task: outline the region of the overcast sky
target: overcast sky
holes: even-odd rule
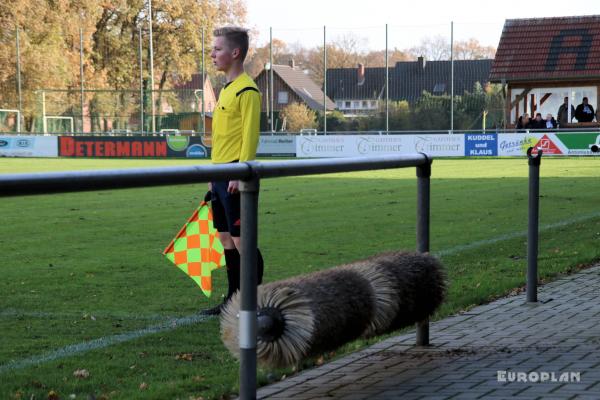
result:
[[[385,49],[385,24],[389,24],[389,48],[408,48],[416,46],[423,37],[439,35],[450,35],[450,21],[454,20],[454,30],[455,40],[464,40],[472,37],[476,38],[483,44],[497,46],[505,18],[520,18],[600,14],[600,1],[596,0],[587,1],[543,0],[530,2],[519,0],[486,1],[400,0],[391,1],[376,0],[246,0],[249,27],[254,28],[259,31],[259,38],[252,45],[264,45],[269,40],[269,27],[273,26],[273,37],[284,40],[288,44],[299,43],[309,48],[323,43],[323,26],[327,25],[327,38],[335,39],[350,33],[361,40],[363,49]]]

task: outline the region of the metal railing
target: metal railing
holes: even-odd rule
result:
[[[261,179],[290,176],[413,167],[417,167],[417,223],[416,230],[417,252],[429,252],[430,194],[431,158],[421,152],[409,155],[397,155],[335,159],[320,159],[262,162],[255,161],[238,163],[197,166],[112,170],[63,172],[0,175],[0,197],[86,191],[199,183],[217,180],[240,180],[241,204],[241,304],[239,316],[240,366],[240,399],[256,398],[257,344],[257,275],[256,271],[258,222],[258,198]],[[416,345],[429,345],[429,320],[417,322]]]
[[[526,294],[527,302],[537,302],[538,269],[539,231],[539,202],[540,172],[541,158],[544,150],[538,149],[536,156],[533,153],[534,148],[530,147],[527,151],[527,155],[529,168],[528,191],[528,225],[527,248],[527,275]]]

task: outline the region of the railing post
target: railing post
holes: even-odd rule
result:
[[[529,170],[529,192],[528,227],[527,250],[527,279],[526,292],[527,302],[537,302],[538,258],[539,207],[539,180],[542,151],[540,148],[536,157],[532,155],[533,148],[530,147],[527,151]]]
[[[256,353],[257,331],[257,240],[259,177],[254,177],[248,180],[240,181],[239,189],[241,194],[241,302],[239,314],[239,328],[240,368],[239,372],[240,380],[240,394],[239,398],[243,400],[256,399],[256,391],[257,357]]]
[[[430,240],[430,187],[431,165],[432,160],[429,158],[427,163],[417,167],[417,225],[416,229],[417,243],[417,251],[423,253],[429,252]],[[429,345],[429,321],[426,319],[416,323],[416,345],[421,346],[425,346]]]

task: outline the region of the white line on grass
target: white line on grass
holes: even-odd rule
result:
[[[153,334],[172,330],[181,327],[194,324],[205,320],[208,316],[195,314],[191,316],[170,320],[156,325],[133,331],[120,334],[103,337],[89,341],[63,347],[51,352],[11,362],[0,366],[0,374],[7,372],[64,358],[94,350],[129,341]]]
[[[38,318],[42,319],[46,318],[53,319],[89,319],[92,317],[105,320],[163,320],[176,318],[176,316],[155,314],[142,315],[130,314],[117,314],[98,312],[65,313],[55,313],[39,311],[27,311],[10,308],[0,311],[0,319],[6,318],[6,319],[27,317],[28,318]]]
[[[524,231],[515,232],[498,236],[494,238],[481,240],[462,245],[460,245],[444,250],[433,252],[434,255],[442,257],[484,246],[493,244],[504,241],[528,235],[526,229]],[[597,212],[588,214],[565,220],[554,223],[539,226],[539,231],[545,231],[570,225],[588,220],[593,218],[600,217],[600,212]]]
[[[204,321],[208,317],[201,315],[190,316],[171,320],[164,323],[133,331],[121,334],[108,336],[89,341],[63,347],[54,351],[20,360],[10,362],[0,366],[0,374],[15,370],[64,358],[136,339],[149,335],[161,332],[170,331],[179,327],[190,325]],[[522,231],[498,236],[494,238],[477,241],[468,244],[456,246],[452,248],[433,253],[439,256],[445,256],[487,245],[494,244],[503,241],[513,239],[519,237],[526,236],[527,231]],[[566,226],[593,218],[600,217],[600,212],[596,212],[557,222],[540,226],[540,231],[543,231]]]

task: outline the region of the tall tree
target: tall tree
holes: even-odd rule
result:
[[[378,50],[376,51],[369,51],[364,58],[364,63],[366,67],[385,67],[385,50]],[[388,54],[388,63],[390,68],[394,66],[397,62],[404,61],[409,61],[413,59],[406,51],[395,48],[393,49],[389,49]]]
[[[450,57],[450,42],[445,36],[437,35],[438,36],[428,37],[422,40],[419,45],[411,48],[408,51],[414,59],[420,56],[422,56],[429,60],[448,60]]]
[[[264,68],[266,63],[270,62],[270,46],[268,42],[265,46],[259,47],[251,48],[246,62],[246,69],[250,76],[256,77]],[[282,40],[274,38],[272,43],[273,57],[273,64],[283,64],[287,65],[295,56],[288,47],[286,43]]]
[[[80,86],[79,59],[79,29],[83,28],[84,44],[84,70],[86,87],[120,90],[137,88],[139,76],[138,63],[138,27],[142,27],[144,44],[147,50],[148,34],[147,0],[105,0],[101,2],[90,0],[20,0],[16,2],[0,2],[0,108],[16,108],[18,102],[16,91],[15,28],[20,27],[21,67],[24,108],[28,130],[32,127],[33,115],[39,112],[40,105],[38,88],[75,89]],[[154,42],[155,89],[162,91],[179,82],[188,80],[193,72],[198,72],[201,49],[200,29],[204,26],[206,35],[206,60],[209,60],[210,44],[213,28],[218,25],[244,23],[246,12],[243,0],[154,0],[152,21]],[[62,94],[61,105],[65,112],[79,104],[79,94],[74,90],[69,94]],[[106,109],[115,104],[114,100],[96,99],[97,106]],[[212,64],[207,62],[207,69],[212,72]],[[147,56],[144,70],[148,71]],[[148,72],[144,78],[148,86]]]
[[[450,42],[448,37],[440,35],[436,36],[423,39],[418,46],[412,47],[407,52],[414,58],[422,56],[429,60],[450,60]],[[482,45],[477,39],[472,38],[467,40],[454,42],[454,58],[460,60],[467,60],[493,58],[495,54],[495,47]]]
[[[0,2],[0,107],[16,108],[18,101],[16,86],[16,51],[15,30],[19,26],[20,34],[20,49],[21,75],[25,129],[29,130],[33,129],[33,116],[39,113],[41,105],[41,89],[47,88],[56,89],[64,89],[76,87],[79,83],[79,26],[89,30],[97,8],[92,0],[82,0],[70,2],[65,0],[46,1],[42,0],[24,0],[16,2]],[[74,107],[77,99],[73,96],[62,95],[56,112]],[[73,24],[64,23],[65,21],[77,21]]]
[[[286,122],[286,131],[293,133],[297,133],[302,129],[307,129],[316,128],[317,124],[316,119],[316,113],[303,103],[294,102],[286,106],[281,112],[281,118]]]
[[[454,46],[454,54],[456,59],[466,60],[481,59],[489,59],[494,58],[495,54],[495,48],[492,46],[488,46],[482,45],[475,37],[470,39],[456,42]]]
[[[152,20],[154,52],[154,71],[156,82],[156,89],[162,89],[173,83],[188,80],[192,74],[198,71],[201,52],[201,28],[205,29],[205,59],[209,59],[210,45],[213,29],[217,26],[228,24],[244,24],[246,11],[243,1],[239,0],[153,0],[152,5]],[[95,36],[95,48],[96,62],[108,71],[109,82],[112,87],[131,87],[138,76],[130,70],[135,70],[137,63],[137,46],[131,44],[137,43],[137,29],[141,26],[143,30],[144,43],[148,43],[148,0],[113,0],[112,3],[106,3],[101,18],[97,21]],[[207,63],[207,69],[212,71],[212,64]]]

